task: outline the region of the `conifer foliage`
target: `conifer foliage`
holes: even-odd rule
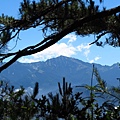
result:
[[[96,39],[95,41],[91,42],[91,44],[95,43],[99,46],[104,46],[106,43],[115,47],[120,46],[120,27],[119,29],[120,23],[120,5],[117,6],[113,8],[107,9],[106,9],[104,5],[103,8],[98,7],[102,4],[103,0],[99,0],[99,4],[96,4],[94,0],[41,0],[37,1],[23,0],[24,1],[20,3],[19,14],[18,18],[14,18],[14,17],[2,14],[0,17],[0,61],[4,61],[5,59],[9,58],[9,60],[6,64],[2,64],[0,68],[0,72],[2,71],[15,62],[18,58],[36,53],[41,51],[49,47],[54,44],[60,40],[65,36],[70,33],[73,32],[80,36],[84,36],[88,35],[93,34],[95,35]],[[19,39],[19,38],[21,31],[25,31],[31,28],[37,28],[35,27],[39,27],[41,28],[41,32],[43,32],[44,36],[43,40],[39,40],[41,41],[35,45],[31,46],[29,46],[21,50],[19,50],[15,52],[5,51],[5,48],[7,48],[7,44],[14,39],[14,38]],[[99,41],[102,37],[106,35],[107,33],[107,37],[103,40],[105,41]]]
[[[43,95],[40,97],[37,96],[39,87],[38,83],[36,83],[32,94],[28,93],[26,93],[24,88],[22,86],[17,92],[13,86],[10,87],[6,82],[1,81],[0,84],[0,119],[3,120],[33,120],[31,119],[38,120],[57,120],[61,119],[66,120],[81,120],[79,119],[86,120],[119,120],[120,118],[120,108],[119,104],[120,100],[116,95],[112,94],[112,90],[111,92],[106,89],[103,88],[106,86],[102,87],[100,87],[104,84],[102,80],[99,80],[98,85],[93,87],[85,86],[90,92],[92,88],[93,92],[91,100],[91,95],[89,96],[83,97],[82,95],[82,91],[77,92],[73,92],[73,89],[70,83],[68,84],[65,80],[65,78],[63,78],[63,84],[62,86],[59,82],[58,85],[58,89],[59,91],[55,93],[49,93],[49,94],[45,96]],[[115,99],[119,102],[116,104],[111,101],[106,101],[106,100],[101,104],[98,103],[98,96],[95,94],[99,92],[102,96],[100,97],[103,98],[103,94],[111,95],[112,99],[111,100]],[[116,92],[114,87],[114,92],[118,94],[119,94],[117,90]]]

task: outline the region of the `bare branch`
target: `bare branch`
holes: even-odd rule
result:
[[[104,32],[99,35],[98,35],[96,40],[89,44],[90,45],[94,44],[99,41],[100,38],[106,34],[110,32],[107,31],[105,32]]]

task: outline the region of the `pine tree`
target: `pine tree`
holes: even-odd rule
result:
[[[115,47],[120,46],[120,32],[119,34],[120,28],[119,29],[120,23],[120,7],[119,5],[113,8],[109,9],[105,9],[105,7],[104,6],[101,10],[98,6],[103,2],[103,0],[99,0],[99,4],[95,4],[95,1],[91,0],[43,0],[37,1],[23,0],[20,5],[19,12],[19,18],[15,18],[7,15],[2,14],[0,17],[0,61],[2,61],[8,58],[10,59],[6,64],[2,64],[0,68],[0,72],[5,69],[12,64],[18,59],[23,56],[25,56],[33,54],[41,51],[49,47],[54,44],[60,40],[65,36],[70,33],[73,32],[80,36],[86,36],[92,34],[96,35],[96,40],[90,43],[92,44],[96,43],[99,46],[104,46],[106,43]],[[41,30],[44,34],[44,39],[40,42],[35,45],[31,46],[29,46],[21,50],[19,50],[13,53],[8,53],[4,51],[7,46],[8,43],[15,38],[19,39],[19,35],[21,31],[24,31],[29,29],[39,27],[40,25],[41,29]],[[100,41],[101,38],[107,34],[108,36],[104,41]]]

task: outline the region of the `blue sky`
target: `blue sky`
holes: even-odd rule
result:
[[[83,37],[77,36],[73,33],[71,33],[63,38],[63,39],[54,45],[47,49],[39,53],[29,56],[20,58],[19,61],[22,62],[33,62],[42,61],[55,57],[62,55],[70,57],[76,58],[83,61],[93,63],[98,63],[104,65],[111,65],[115,63],[120,62],[120,48],[114,48],[110,46],[106,45],[103,49],[103,47],[99,47],[95,45],[91,45],[91,46],[88,44],[95,40],[94,36]],[[36,29],[30,29],[26,31],[21,32],[19,38],[20,36],[20,40],[17,41],[17,45],[11,52],[18,51],[16,50],[22,49],[29,45],[33,45],[39,42],[43,39],[43,35],[40,31],[40,27]],[[0,1],[0,11],[1,15],[2,13],[16,17],[16,18],[19,17],[18,10],[20,4],[19,4],[21,0],[3,0],[5,1]],[[111,8],[120,5],[120,0],[114,0],[114,2],[113,2],[109,0],[104,0],[104,4],[103,2],[100,7],[105,6],[108,8]],[[16,39],[12,39],[14,40],[8,44],[8,46],[10,50],[14,47],[16,43]],[[100,0],[96,0],[97,3]],[[104,40],[104,37],[103,38]]]

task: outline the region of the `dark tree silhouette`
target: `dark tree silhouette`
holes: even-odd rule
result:
[[[99,0],[99,4],[97,5],[96,6],[95,1],[91,0],[41,0],[38,2],[33,1],[31,2],[28,0],[23,0],[20,5],[19,11],[19,15],[20,15],[18,19],[7,15],[2,14],[0,17],[0,61],[2,61],[8,58],[10,58],[8,62],[0,66],[0,72],[7,68],[8,67],[15,62],[18,58],[36,53],[41,51],[49,47],[54,44],[60,40],[69,33],[74,32],[78,35],[83,36],[93,34],[96,36],[96,40],[92,42],[91,40],[91,44],[92,44],[96,43],[99,47],[100,46],[107,44],[111,45],[115,47],[120,46],[120,27],[119,29],[120,23],[120,5],[117,6],[113,8],[108,9],[102,8],[104,9],[100,9],[99,6],[103,1],[104,0]],[[20,32],[23,31],[27,30],[31,28],[35,28],[39,26],[41,26],[41,30],[44,34],[45,35],[43,39],[38,43],[36,45],[30,46],[12,53],[8,52],[3,52],[6,47],[8,42],[12,40],[16,37],[19,38]],[[103,41],[99,41],[101,37],[102,37],[107,34],[109,36]]]

